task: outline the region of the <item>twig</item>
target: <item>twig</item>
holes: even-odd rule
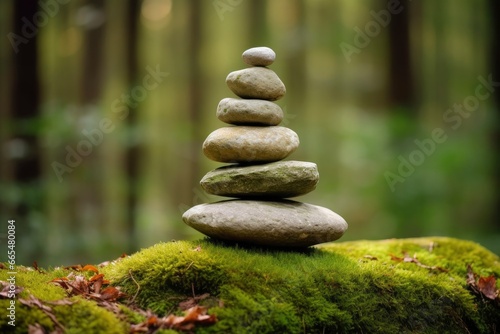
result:
[[[135,300],[141,288],[137,281],[135,279],[132,274],[132,269],[129,269],[129,275],[130,277],[134,282],[137,286],[137,290],[132,299],[128,304],[128,305],[132,304]]]

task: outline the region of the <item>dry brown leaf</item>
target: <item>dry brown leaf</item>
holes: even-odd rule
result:
[[[0,294],[0,298],[6,298],[10,299],[11,297],[11,293],[13,292],[16,296],[25,289],[16,285],[14,285],[14,289],[12,292],[10,289],[10,283],[5,281],[0,281],[0,285],[2,289],[1,288]]]
[[[476,276],[472,269],[472,265],[468,264],[467,269],[467,278],[466,282],[471,288],[476,289]]]
[[[118,289],[115,287],[111,286],[104,289],[103,289],[100,295],[100,298],[107,301],[114,301],[121,298],[125,296],[125,294],[123,293]]]
[[[202,294],[202,295],[189,298],[186,300],[179,303],[179,308],[182,310],[186,310],[192,308],[192,307],[197,305],[199,301],[203,300],[211,296],[207,293]]]
[[[470,264],[467,267],[467,275],[466,282],[469,287],[474,293],[478,295],[483,296],[491,300],[495,300],[499,298],[500,292],[496,287],[496,279],[493,275],[486,277],[481,277],[476,281],[478,275],[474,273]]]
[[[495,278],[493,275],[486,277],[480,277],[477,283],[478,288],[481,293],[487,298],[494,300],[498,297],[499,293],[499,292],[496,288],[496,280]]]
[[[95,266],[88,264],[86,265],[82,268],[79,270],[84,271],[92,271],[96,273],[100,272],[99,271]]]
[[[44,334],[46,333],[43,327],[39,324],[31,325],[32,324],[28,325],[28,334]]]

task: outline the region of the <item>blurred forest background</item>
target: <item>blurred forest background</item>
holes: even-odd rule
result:
[[[191,206],[221,199],[206,195],[198,185],[202,175],[222,164],[209,161],[201,152],[201,144],[210,132],[225,125],[214,116],[219,100],[234,96],[224,83],[228,72],[246,67],[240,53],[253,46],[269,46],[277,52],[277,60],[271,67],[287,86],[287,95],[277,103],[286,111],[283,125],[294,129],[302,140],[299,148],[289,159],[317,162],[321,177],[317,190],[296,200],[325,206],[342,215],[350,225],[342,240],[391,238],[436,235],[471,239],[500,254],[499,115],[499,2],[495,0],[401,0],[268,0],[1,0],[0,5],[0,138],[1,142],[0,189],[1,244],[6,246],[7,220],[16,219],[17,263],[30,265],[35,259],[41,266],[82,263],[97,263],[163,241],[203,237],[183,224],[181,214]],[[1,258],[6,258],[7,248],[3,246]]]

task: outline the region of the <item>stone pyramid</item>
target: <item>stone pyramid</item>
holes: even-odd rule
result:
[[[319,175],[316,164],[311,162],[293,161],[282,161],[299,147],[299,136],[289,128],[279,126],[284,116],[282,109],[273,102],[283,97],[286,92],[285,86],[276,73],[267,67],[274,62],[276,55],[272,49],[265,47],[257,47],[246,50],[242,55],[244,62],[251,67],[229,73],[226,79],[227,86],[241,99],[225,98],[220,101],[216,114],[219,120],[232,125],[217,129],[208,136],[203,144],[203,152],[211,160],[230,164],[208,172],[200,182],[203,189],[210,194],[231,197],[235,199],[194,206],[182,215],[185,223],[204,234],[213,238],[251,244],[278,247],[305,247],[336,240],[342,236],[347,228],[347,224],[343,218],[327,208],[291,200],[287,198],[303,195],[315,189],[319,179]]]

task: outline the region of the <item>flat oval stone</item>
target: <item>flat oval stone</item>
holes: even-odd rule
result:
[[[270,101],[254,99],[244,99],[224,98],[219,103],[216,114],[217,118],[225,123],[238,125],[247,124],[278,125],[283,119],[284,115],[282,109],[276,104]]]
[[[204,176],[200,182],[201,186],[206,192],[214,195],[245,198],[285,198],[303,195],[310,192],[315,189],[319,179],[319,175],[316,164],[311,162],[293,161],[281,161],[266,164],[246,166],[238,165],[225,166],[209,172]]]
[[[235,126],[220,128],[212,132],[206,139],[203,144],[203,151],[206,157],[212,160],[220,162],[272,162],[282,160],[296,150],[299,145],[299,139],[297,134],[293,131],[285,127],[277,126],[268,126],[264,127],[254,126]]]
[[[286,92],[285,86],[275,72],[265,67],[253,67],[231,72],[227,77],[226,82],[229,88],[237,95],[242,98],[255,99],[262,99],[272,101],[278,100],[284,96]]]
[[[183,214],[183,219],[186,224],[206,235],[215,238],[259,245],[282,247],[306,247],[321,243],[337,240],[342,236],[348,227],[346,222],[341,216],[326,208],[309,204],[287,200],[277,201],[232,200],[194,206]]]
[[[255,47],[247,50],[243,52],[242,57],[244,62],[249,65],[256,66],[267,66],[271,65],[274,61],[276,57],[275,52],[271,49],[267,47]]]

